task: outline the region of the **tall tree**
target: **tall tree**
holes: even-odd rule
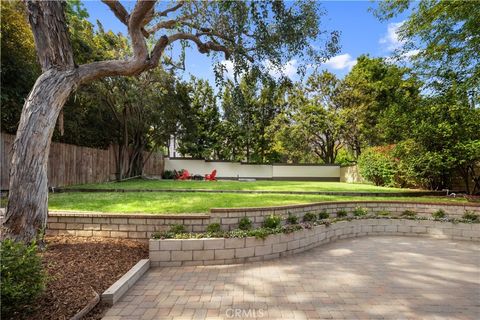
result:
[[[411,123],[411,114],[416,108],[420,98],[419,92],[420,84],[416,78],[408,75],[408,69],[387,63],[383,58],[371,58],[367,56],[360,56],[357,63],[343,81],[337,99],[341,107],[342,117],[345,125],[344,140],[357,158],[364,147],[395,143],[405,138]]]
[[[215,95],[213,89],[206,80],[192,78],[191,82],[190,105],[190,114],[186,117],[189,121],[184,124],[183,132],[179,138],[180,141],[178,151],[182,154],[189,155],[195,158],[211,159],[218,158],[219,154],[220,126],[220,115],[217,104],[217,100]]]
[[[336,100],[338,94],[340,81],[331,73],[325,71],[321,73],[314,73],[308,79],[306,85],[297,84],[295,88],[289,92],[287,113],[282,113],[270,130],[276,134],[279,143],[278,147],[283,146],[282,153],[288,155],[287,160],[292,161],[299,160],[305,162],[311,161],[331,164],[335,163],[338,153],[342,147],[341,134],[342,125],[339,113],[339,106]]]
[[[156,67],[167,46],[181,41],[193,44],[204,54],[220,52],[240,66],[250,64],[261,66],[265,59],[278,66],[296,56],[302,58],[312,53],[313,48],[308,41],[318,39],[322,33],[319,27],[320,14],[314,1],[304,1],[287,5],[280,1],[264,2],[242,2],[238,1],[214,2],[182,1],[171,4],[161,3],[156,7],[156,1],[137,1],[130,13],[120,1],[103,0],[120,21],[126,25],[132,46],[132,53],[127,59],[98,61],[78,65],[75,61],[65,16],[65,3],[61,1],[45,1],[27,0],[26,4],[30,23],[35,41],[36,50],[42,73],[35,83],[24,105],[13,149],[9,195],[6,216],[4,220],[2,236],[24,241],[29,241],[36,237],[38,230],[45,229],[48,209],[47,164],[51,139],[56,121],[71,92],[81,85],[103,77],[135,75]],[[315,56],[328,55],[337,49],[333,40],[333,45],[327,45],[327,49]],[[150,50],[145,37],[157,39]],[[331,36],[336,41],[336,33]]]
[[[475,99],[478,105],[480,82],[480,33],[480,12],[477,1],[423,0],[419,1],[405,0],[401,1],[387,0],[378,3],[378,6],[374,12],[376,16],[382,20],[388,20],[404,12],[409,12],[408,17],[400,27],[398,33],[403,45],[399,50],[398,55],[403,56],[408,55],[413,62],[416,69],[421,70],[425,79],[428,83],[449,79],[451,73],[456,73],[457,85],[463,87],[469,94],[471,100]]]

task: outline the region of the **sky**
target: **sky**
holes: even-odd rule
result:
[[[355,64],[357,57],[366,53],[372,57],[387,57],[392,54],[393,50],[399,47],[401,43],[395,32],[406,16],[399,16],[386,22],[380,22],[368,9],[377,5],[370,1],[321,1],[320,4],[327,14],[322,17],[322,27],[327,30],[337,30],[341,32],[340,42],[341,50],[337,55],[326,62],[322,67],[341,78],[345,76]],[[189,79],[191,74],[198,78],[208,79],[214,86],[214,78],[212,58],[197,52],[195,48],[187,50],[185,66],[186,70],[181,76],[185,79]],[[98,1],[82,1],[90,16],[89,20],[94,23],[99,19],[102,23],[105,29],[126,34],[126,27],[118,21],[106,5]],[[294,59],[284,64],[283,71],[293,80],[297,80],[296,69],[297,63]],[[129,12],[135,2],[122,1]]]

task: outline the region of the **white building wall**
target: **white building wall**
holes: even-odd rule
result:
[[[340,166],[334,165],[330,166],[314,165],[278,165],[280,164],[269,165],[243,164],[239,162],[210,161],[190,159],[177,159],[165,158],[165,170],[178,170],[187,169],[192,175],[197,174],[204,175],[211,172],[216,169],[218,178],[232,179],[243,178],[290,180],[317,180],[340,181]]]

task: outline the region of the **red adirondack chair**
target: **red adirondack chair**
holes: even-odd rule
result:
[[[216,178],[216,173],[217,173],[216,169],[214,170],[213,170],[211,174],[206,174],[205,176],[205,180],[208,181],[214,181],[218,180]]]
[[[188,170],[185,169],[182,174],[182,176],[181,174],[178,178],[178,180],[187,180],[191,179],[191,176]]]

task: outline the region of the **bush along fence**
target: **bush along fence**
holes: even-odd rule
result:
[[[171,225],[181,224],[187,232],[205,232],[210,224],[219,223],[221,230],[227,231],[237,229],[240,221],[243,217],[248,217],[254,227],[260,227],[266,218],[272,214],[280,216],[284,220],[293,215],[301,222],[305,215],[313,214],[317,215],[324,212],[331,217],[344,214],[352,215],[357,208],[364,208],[367,213],[377,214],[388,211],[392,216],[398,216],[407,211],[414,212],[417,216],[430,217],[435,212],[441,209],[451,218],[460,218],[467,210],[480,215],[480,205],[465,203],[459,204],[447,203],[443,204],[390,201],[355,201],[353,202],[328,202],[275,207],[255,208],[244,208],[212,209],[209,214],[191,215],[117,214],[69,212],[49,212],[47,235],[71,235],[88,237],[93,236],[127,238],[146,240],[155,232],[167,231]]]
[[[181,266],[227,264],[251,262],[273,259],[302,252],[321,245],[341,239],[365,236],[398,235],[403,236],[424,236],[443,239],[448,239],[480,241],[480,222],[466,219],[459,220],[416,218],[389,218],[382,216],[364,215],[355,217],[318,221],[273,228],[264,228],[247,232],[228,232],[221,234],[223,238],[200,238],[180,239],[184,237],[195,237],[200,235],[190,234],[176,234],[177,239],[150,239],[149,244],[149,253],[152,266]],[[478,215],[467,213],[474,219],[478,219]],[[167,233],[160,233],[154,236],[162,237]],[[361,210],[357,208],[357,215],[361,215]]]

